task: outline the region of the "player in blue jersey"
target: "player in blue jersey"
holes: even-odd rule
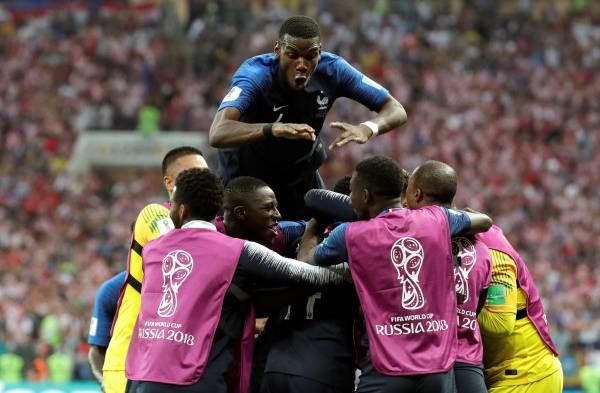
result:
[[[313,19],[305,16],[294,16],[282,24],[273,53],[253,57],[244,62],[234,75],[229,93],[225,96],[211,125],[209,143],[218,149],[221,177],[225,184],[232,178],[245,175],[257,177],[267,182],[277,195],[284,220],[306,219],[303,201],[304,194],[311,188],[323,188],[317,171],[327,156],[319,134],[326,116],[337,97],[348,97],[379,113],[374,118],[357,125],[340,122],[330,124],[341,132],[328,148],[343,146],[349,142],[365,143],[373,136],[386,132],[405,123],[407,118],[404,108],[387,90],[358,71],[339,56],[322,51],[319,27]]]
[[[94,376],[102,386],[102,368],[106,351],[110,340],[110,333],[112,324],[116,311],[118,298],[121,287],[124,283],[128,272],[124,271],[117,274],[103,283],[97,292],[93,311],[90,323],[88,342],[90,346],[88,354],[88,359]]]
[[[350,393],[354,391],[355,362],[353,336],[353,323],[358,314],[358,301],[352,283],[306,292],[305,296],[299,297],[281,310],[272,317],[269,325],[271,329],[270,346],[264,369],[264,373],[260,393],[276,392],[281,393],[303,392],[320,393]],[[349,194],[349,175],[337,181],[333,191],[343,194]],[[332,229],[335,224],[327,226],[326,234]]]

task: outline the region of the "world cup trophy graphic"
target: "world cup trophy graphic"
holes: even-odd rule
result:
[[[399,280],[402,286],[402,308],[410,310],[416,310],[422,308],[425,303],[424,295],[419,283],[419,275],[424,259],[424,253],[422,245],[416,239],[409,237],[405,237],[397,240],[391,248],[391,259],[394,266],[398,273],[397,279]]]
[[[175,312],[177,308],[178,302],[177,294],[180,287],[190,274],[193,268],[193,258],[188,252],[181,250],[175,250],[168,253],[162,261],[163,285],[163,294],[158,309],[158,315],[161,317],[171,317]]]
[[[455,289],[460,305],[468,302],[470,296],[469,291],[468,280],[470,272],[475,266],[477,257],[475,248],[473,244],[469,239],[462,237],[452,238],[452,253],[458,261],[458,265],[454,265]]]

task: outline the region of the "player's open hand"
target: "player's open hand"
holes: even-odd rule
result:
[[[286,123],[273,123],[272,130],[274,137],[290,139],[303,139],[307,140],[314,141],[316,137],[315,134],[315,130],[310,126],[306,124]]]
[[[349,142],[353,141],[360,144],[364,144],[369,140],[373,133],[371,129],[365,125],[362,124],[357,126],[342,122],[332,122],[330,125],[331,127],[336,128],[343,132],[330,144],[329,149],[343,146]]]

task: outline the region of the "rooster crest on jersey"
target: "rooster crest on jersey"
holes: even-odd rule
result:
[[[469,299],[469,292],[468,281],[469,275],[476,263],[477,256],[475,248],[473,244],[469,239],[463,237],[460,237],[452,239],[452,254],[460,261],[460,265],[454,267],[455,285],[456,293],[463,299],[463,303],[466,303]]]
[[[162,262],[163,286],[163,294],[158,309],[158,315],[164,318],[173,316],[176,311],[178,303],[177,295],[180,287],[190,274],[193,268],[193,258],[188,252],[181,250],[175,250],[168,253],[164,258]]]
[[[398,273],[397,278],[402,286],[402,308],[410,310],[416,310],[424,307],[425,301],[422,290],[419,284],[419,275],[424,259],[424,253],[422,245],[416,239],[409,237],[405,237],[397,240],[391,248],[391,259],[394,266]]]

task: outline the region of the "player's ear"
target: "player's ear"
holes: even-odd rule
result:
[[[179,218],[179,222],[183,224],[184,223],[186,222],[189,217],[189,211],[188,207],[184,204],[183,203],[178,206],[178,210],[177,213]]]
[[[274,47],[274,52],[276,59],[279,59],[281,55],[281,45],[279,41],[280,40],[277,40]]]
[[[246,212],[244,206],[236,206],[232,209],[233,213],[233,214],[236,220],[240,221],[244,221],[246,218]]]
[[[169,195],[171,195],[173,191],[175,184],[175,182],[170,176],[166,175],[163,178],[163,183]]]
[[[365,205],[368,203],[372,196],[368,189],[364,188],[361,190],[362,201]]]
[[[425,195],[422,189],[418,188],[416,188],[415,191],[415,198],[416,202],[420,203],[424,199]]]

